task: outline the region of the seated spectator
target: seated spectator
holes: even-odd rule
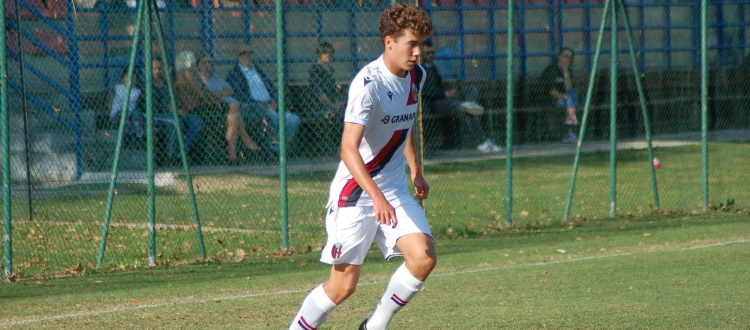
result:
[[[166,132],[166,162],[170,164],[179,164],[180,153],[177,130],[177,124],[171,109],[169,91],[166,83],[164,79],[164,67],[161,58],[156,57],[152,59],[152,78],[153,100],[152,105],[154,113],[154,127]],[[178,113],[179,121],[183,134],[186,152],[189,153],[199,133],[202,126],[202,120],[196,116],[187,114],[183,108],[178,108]],[[146,112],[145,98],[141,98],[140,108],[142,112]]]
[[[578,120],[576,116],[576,112],[578,104],[578,90],[573,86],[571,73],[574,60],[574,53],[572,49],[566,47],[561,49],[554,60],[546,67],[541,76],[542,81],[548,86],[544,89],[556,100],[556,106],[566,110],[566,118],[564,122],[566,129],[562,142],[577,143],[577,137],[573,131],[574,126],[578,125]]]
[[[124,135],[127,139],[126,142],[132,142],[132,140],[140,140],[144,138],[145,134],[145,118],[141,112],[136,107],[141,93],[140,89],[136,87],[136,75],[134,72],[131,84],[132,88],[127,106],[127,113],[126,117]],[[110,97],[110,122],[114,127],[118,127],[121,119],[120,110],[121,112],[127,99],[128,67],[123,69],[121,76],[121,83],[114,86],[114,90]]]
[[[457,131],[451,122],[460,117],[466,117],[477,144],[477,150],[483,153],[499,153],[502,149],[485,136],[479,117],[485,109],[475,102],[478,95],[477,88],[460,90],[459,85],[455,84],[447,88],[434,62],[435,51],[432,42],[428,40],[423,43],[422,54],[422,65],[427,72],[427,76],[422,94],[424,111],[439,117],[442,124],[444,147],[451,148],[455,140],[455,136],[447,136],[447,134]]]
[[[201,116],[204,123],[214,122],[214,126],[221,125],[214,120],[218,115],[226,117],[226,128],[225,135],[227,151],[227,160],[231,165],[239,162],[237,147],[237,139],[240,138],[245,148],[252,151],[260,150],[257,144],[251,139],[246,130],[244,121],[240,113],[240,104],[232,98],[233,90],[226,85],[222,86],[213,73],[212,59],[206,53],[197,58],[197,63],[194,55],[185,55],[186,59],[179,59],[175,61],[184,64],[195,64],[188,69],[184,69],[178,73],[175,86],[181,106],[187,112]],[[207,126],[209,130],[217,128]]]
[[[325,114],[327,117],[336,116],[341,117],[346,104],[344,100],[345,96],[340,86],[336,84],[334,77],[334,68],[330,66],[330,62],[335,52],[333,46],[327,42],[321,42],[316,50],[318,59],[311,67],[309,73],[309,83],[311,87],[312,95],[312,101],[317,113]]]
[[[278,136],[279,119],[278,117],[276,100],[278,97],[272,81],[265,73],[254,65],[253,60],[253,52],[248,45],[243,45],[238,48],[236,57],[237,63],[229,72],[226,80],[229,85],[235,92],[233,96],[238,100],[248,105],[249,107],[247,116],[257,116],[260,114],[265,114],[269,120],[268,123],[269,133],[274,137]],[[290,112],[285,112],[286,128],[286,132],[285,137],[288,143],[293,141],[301,123],[300,117],[295,114]]]

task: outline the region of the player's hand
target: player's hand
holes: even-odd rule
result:
[[[417,176],[413,178],[413,183],[415,188],[415,192],[414,196],[416,199],[423,200],[427,198],[428,198],[429,191],[430,189],[429,185],[426,181],[422,175],[417,175]]]
[[[373,208],[376,215],[376,221],[379,223],[390,226],[393,228],[395,228],[398,222],[396,215],[395,209],[384,199],[373,200]]]

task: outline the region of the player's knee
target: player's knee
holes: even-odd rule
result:
[[[410,271],[414,277],[422,281],[426,279],[435,267],[437,262],[435,255],[428,254],[424,254],[424,255],[416,258],[412,258],[407,265],[407,267]]]
[[[349,297],[355,293],[356,289],[356,284],[352,285],[324,286],[328,295],[330,300],[336,304],[340,304],[344,301]]]

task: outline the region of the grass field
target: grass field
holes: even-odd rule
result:
[[[560,328],[746,329],[750,322],[750,287],[746,282],[750,273],[750,214],[746,210],[700,214],[667,214],[599,220],[584,220],[573,223],[502,231],[477,237],[454,239],[441,235],[436,238],[439,256],[438,266],[418,297],[395,317],[391,329],[511,328],[515,329]],[[326,278],[327,268],[317,262],[318,253],[313,251],[282,256],[252,257],[236,263],[204,264],[104,273],[50,280],[40,279],[0,284],[0,327],[77,329],[84,328],[124,329],[129,328],[221,328],[280,329],[287,326],[307,291]],[[363,276],[357,293],[333,312],[324,329],[353,329],[370,313],[391,273],[401,261],[384,262],[374,248],[363,269]]]
[[[94,271],[101,240],[107,186],[80,185],[46,190],[50,197],[36,200],[34,204],[36,215],[33,221],[25,221],[27,206],[22,199],[14,200],[14,272],[25,278],[41,276],[74,275]],[[279,181],[274,175],[239,169],[231,172],[196,174],[194,181],[208,260],[224,262],[282,253]],[[452,162],[429,164],[424,171],[433,189],[425,207],[434,235],[442,239],[448,239],[494,235],[505,231],[505,184],[504,159],[487,159],[468,163]],[[514,160],[514,226],[519,230],[536,230],[560,225],[570,181],[572,154],[557,156],[522,157]],[[120,184],[113,208],[113,216],[102,271],[137,269],[148,265],[147,192],[143,185]],[[157,242],[156,262],[161,265],[182,265],[197,262],[199,255],[191,210],[187,200],[184,180],[178,177],[174,185],[158,188],[156,204]],[[290,251],[296,252],[319,249],[326,237],[322,223],[325,201],[332,172],[319,169],[311,172],[297,172],[289,176],[289,233]],[[665,163],[657,173],[662,210],[677,213],[700,214],[701,200],[700,146],[658,147],[655,154]],[[750,145],[741,143],[716,143],[711,145],[710,180],[711,209],[750,210],[750,164],[747,160]],[[572,224],[609,217],[609,154],[597,152],[583,154],[571,214]],[[650,215],[654,209],[648,163],[645,150],[623,150],[618,153],[618,214],[635,219]]]

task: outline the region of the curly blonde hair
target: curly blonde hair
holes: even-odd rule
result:
[[[433,31],[432,24],[428,15],[424,10],[413,5],[403,4],[396,4],[385,9],[381,15],[379,23],[379,29],[381,40],[385,40],[385,37],[390,36],[396,39],[403,35],[407,29],[412,31],[417,35],[421,37],[427,37],[431,35]]]

